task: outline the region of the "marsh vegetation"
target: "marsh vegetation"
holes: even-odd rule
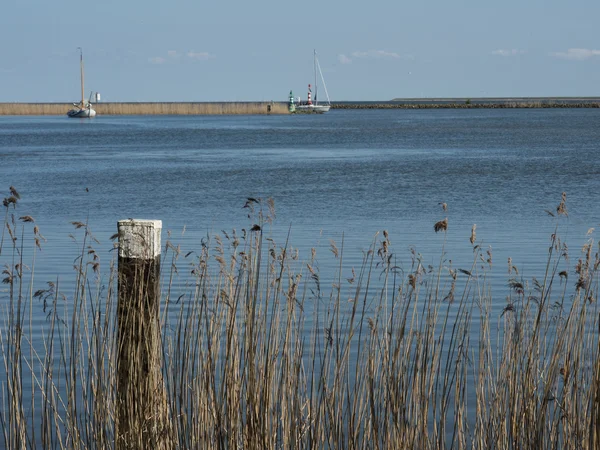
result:
[[[445,251],[445,234],[452,225],[441,208],[439,221],[431,224],[431,233],[440,239],[439,265],[425,265],[417,251],[396,254],[390,234],[385,229],[375,235],[359,267],[348,267],[344,260],[344,242],[330,242],[328,255],[299,254],[290,241],[275,242],[269,234],[276,212],[271,199],[247,199],[248,228],[215,233],[202,241],[197,249],[181,249],[170,236],[163,246],[159,325],[161,393],[156,392],[155,415],[130,420],[127,436],[118,441],[120,399],[117,387],[117,297],[118,273],[115,260],[101,264],[90,223],[73,222],[75,289],[65,293],[58,281],[35,278],[36,256],[44,247],[44,238],[34,218],[19,210],[19,193],[12,186],[4,201],[4,219],[0,255],[3,270],[0,297],[4,320],[0,329],[3,362],[0,424],[5,448],[257,448],[359,448],[388,449],[468,448],[595,449],[600,445],[600,376],[598,328],[598,248],[591,229],[582,250],[572,250],[560,237],[568,217],[566,195],[548,213],[556,231],[548,237],[546,269],[535,278],[524,279],[512,262],[497,262],[478,237],[475,225],[465,241],[473,256],[469,267],[454,267]],[[507,277],[501,298],[490,288],[491,275],[498,269]],[[338,270],[325,278],[319,269],[319,259],[331,258]],[[133,396],[128,399],[132,417],[143,399]],[[41,341],[33,339],[33,327],[44,327]],[[176,282],[185,273],[187,282]],[[35,321],[42,310],[44,320]]]

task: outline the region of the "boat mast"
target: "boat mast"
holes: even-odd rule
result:
[[[83,59],[82,48],[78,47],[79,52],[80,50],[80,68],[81,88],[81,106],[83,109],[84,105],[84,74]]]
[[[327,99],[327,104],[331,105],[330,104],[330,101],[326,85],[318,59],[317,58],[316,63],[317,67],[325,92]]]
[[[316,49],[314,49],[314,58],[313,62],[314,70],[314,77],[315,81],[314,84],[315,88],[314,103],[316,106],[318,103],[318,93],[317,74],[317,64]]]

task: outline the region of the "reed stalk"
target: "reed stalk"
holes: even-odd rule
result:
[[[554,218],[556,229],[551,237],[545,270],[538,278],[524,279],[510,261],[505,299],[497,300],[489,282],[494,269],[491,250],[472,236],[473,259],[468,267],[453,267],[445,248],[448,219],[437,223],[431,237],[439,240],[441,249],[438,267],[428,267],[415,249],[407,255],[396,254],[388,231],[375,235],[358,268],[347,267],[343,259],[345,243],[331,242],[330,252],[337,268],[333,275],[320,273],[317,249],[302,257],[291,245],[290,236],[280,245],[269,236],[275,214],[273,203],[249,198],[250,223],[246,230],[215,233],[203,240],[199,251],[185,253],[170,236],[162,257],[160,327],[161,357],[155,362],[165,389],[159,399],[168,427],[145,430],[159,448],[325,448],[420,449],[515,448],[596,449],[599,441],[600,411],[600,357],[598,299],[598,251],[591,233],[574,267],[560,233],[566,216],[566,195]],[[0,423],[5,448],[123,448],[118,442],[117,315],[117,274],[115,260],[103,266],[88,222],[72,222],[77,245],[72,292],[64,292],[55,280],[36,290],[35,257],[44,241],[32,217],[18,215],[18,199],[5,203],[6,238],[2,252],[3,282],[0,295],[6,318],[0,329],[3,363]],[[47,315],[41,336],[34,336],[33,316]],[[124,448],[142,448],[142,441],[125,440]],[[133,354],[130,371],[143,370]],[[157,420],[130,422],[141,429]],[[130,397],[132,413],[141,400]]]

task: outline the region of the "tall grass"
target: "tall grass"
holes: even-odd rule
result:
[[[597,298],[599,257],[591,234],[572,268],[568,248],[558,235],[566,215],[566,196],[553,212],[557,230],[550,237],[544,273],[525,281],[509,259],[506,298],[493,298],[491,287],[492,253],[476,239],[475,229],[467,242],[474,254],[469,267],[453,267],[444,248],[448,219],[438,221],[432,229],[442,242],[438,267],[426,266],[416,251],[397,256],[387,231],[377,234],[356,271],[344,263],[344,242],[331,242],[330,255],[338,268],[333,276],[321,276],[316,251],[301,256],[288,242],[275,243],[267,233],[275,214],[273,202],[249,199],[251,222],[246,230],[218,233],[205,240],[196,252],[185,252],[169,238],[162,254],[162,304],[160,320],[162,388],[156,390],[157,417],[142,417],[126,440],[118,440],[120,401],[117,391],[117,272],[114,261],[107,267],[100,266],[89,224],[73,222],[80,249],[75,266],[75,290],[64,295],[56,282],[34,292],[35,255],[44,240],[32,217],[17,214],[18,193],[13,189],[4,202],[6,208],[0,255],[5,262],[1,297],[7,318],[0,331],[4,366],[0,423],[6,448],[372,448],[376,449],[477,448],[598,448],[600,424],[600,378]],[[31,320],[44,307],[47,315],[42,342],[34,342]],[[187,290],[174,281],[190,273]]]
[[[99,115],[215,115],[238,114],[289,114],[287,103],[281,102],[270,102],[265,101],[261,102],[158,102],[154,103],[146,102],[102,103],[94,104],[93,107]],[[72,108],[72,104],[64,103],[0,103],[0,115],[66,115],[67,111]]]

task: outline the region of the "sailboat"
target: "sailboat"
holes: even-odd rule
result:
[[[80,52],[80,66],[81,88],[81,103],[73,103],[74,108],[67,112],[68,117],[79,118],[88,118],[96,116],[96,111],[92,108],[91,99],[86,101],[84,97],[84,75],[83,56],[82,47],[77,47]]]
[[[312,91],[311,84],[308,85],[308,93],[307,102],[296,105],[296,111],[299,112],[324,113],[330,111],[330,101],[320,66],[317,56],[316,50],[314,50],[314,59],[313,63],[314,69],[314,89],[315,87],[314,103],[312,100]],[[318,96],[317,71],[319,73],[327,99],[326,104],[318,104]]]

